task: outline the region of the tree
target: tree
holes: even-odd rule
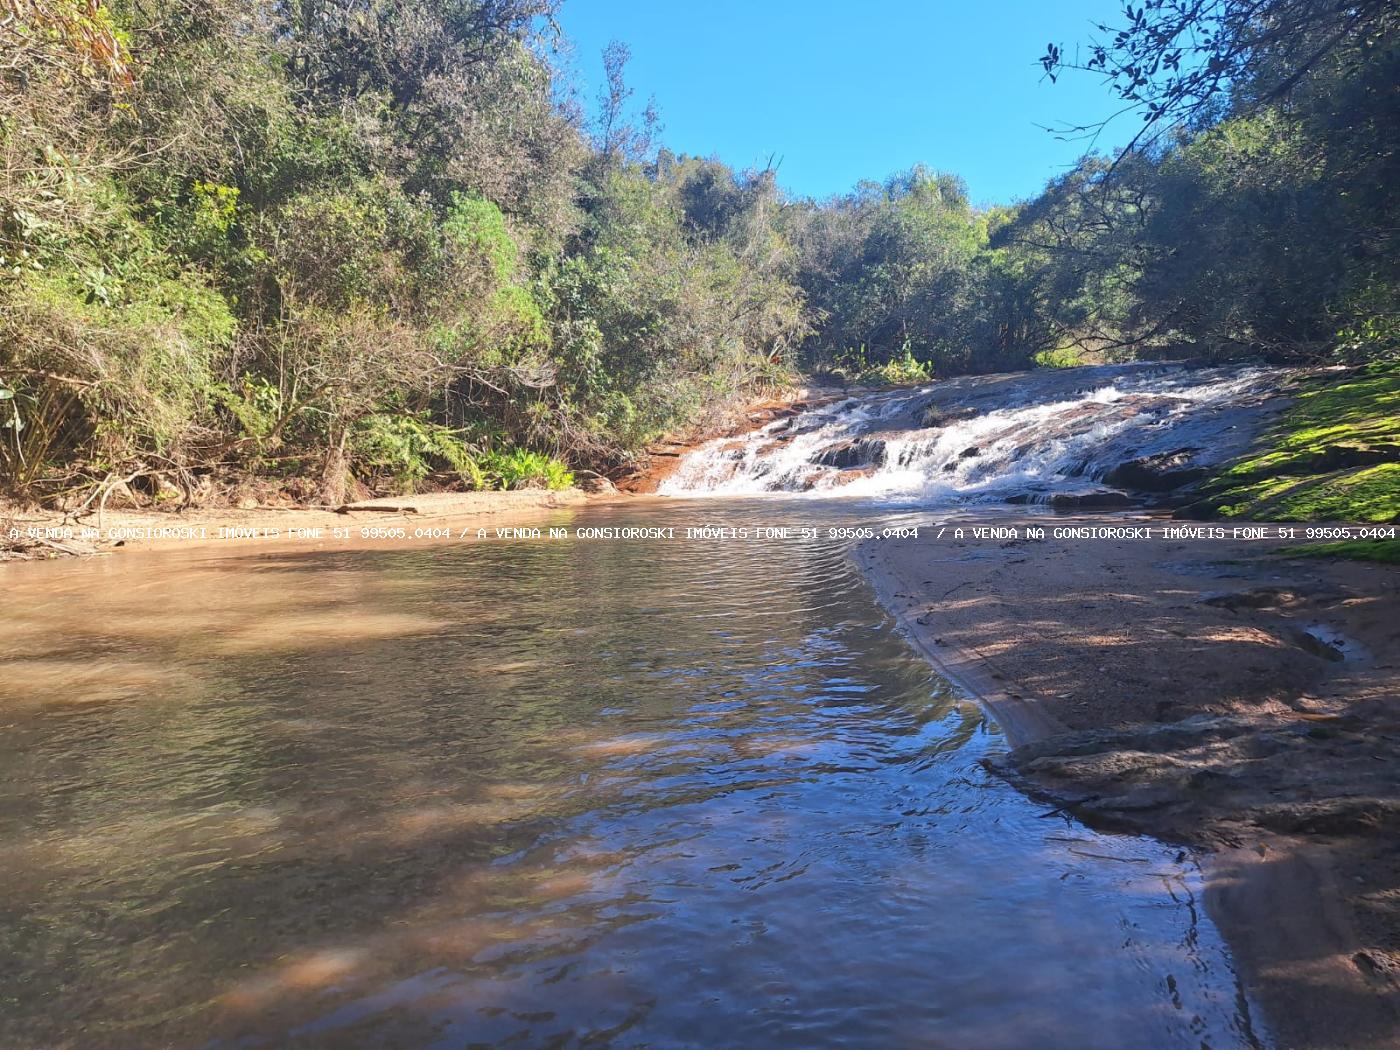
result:
[[[634,92],[626,83],[625,72],[632,53],[625,43],[613,40],[603,50],[604,84],[599,91],[595,124],[594,145],[602,165],[611,165],[621,161],[640,163],[650,154],[660,130],[659,116],[653,99],[649,99],[642,115],[640,127],[631,123],[627,111],[627,105]]]
[[[1383,50],[1393,47],[1400,17],[1392,0],[1142,0],[1138,6],[1124,2],[1122,26],[1097,25],[1103,35],[1087,44],[1087,57],[1051,42],[1040,61],[1051,80],[1067,69],[1098,73],[1128,109],[1142,113],[1144,125],[1126,149],[1130,151],[1159,131],[1181,124],[1199,128],[1219,119],[1227,102],[1238,114],[1282,100],[1339,54],[1350,49]]]
[[[1085,292],[1083,316],[1060,327],[1088,333],[1102,345],[1136,347],[1187,345],[1196,353],[1369,356],[1391,352],[1400,342],[1400,224],[1400,111],[1394,106],[1394,85],[1400,77],[1400,14],[1392,3],[1308,0],[1148,0],[1123,8],[1127,25],[1072,59],[1056,44],[1041,59],[1051,78],[1067,67],[1098,72],[1143,120],[1143,128],[1111,162],[1087,161],[1070,179],[1051,186],[1006,232],[1013,241],[1048,254],[1040,267],[1064,303],[1067,283]]]

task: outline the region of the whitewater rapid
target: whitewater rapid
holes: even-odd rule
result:
[[[766,494],[859,498],[927,504],[979,502],[1054,502],[1073,500],[1106,506],[1119,496],[1130,502],[1146,487],[1157,496],[1199,478],[1209,467],[1240,453],[1283,400],[1277,396],[1283,372],[1262,367],[1196,369],[1179,366],[1127,365],[956,379],[919,388],[840,396],[737,437],[715,439],[689,452],[657,491],[668,496],[748,496]]]

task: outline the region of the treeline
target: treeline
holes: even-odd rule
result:
[[[27,498],[50,498],[119,479],[172,497],[224,476],[279,475],[302,496],[336,502],[356,480],[406,487],[434,479],[472,486],[567,483],[567,465],[603,470],[622,463],[650,439],[745,390],[784,379],[808,320],[776,222],[781,202],[771,174],[737,175],[717,163],[657,156],[647,114],[632,122],[621,47],[608,49],[606,89],[588,116],[563,92],[549,64],[554,0],[239,0],[4,0],[0,122],[0,388],[8,429],[0,448],[4,487]]]
[[[736,172],[718,161],[676,156],[658,143],[652,107],[637,111],[624,78],[625,47],[608,48],[600,97],[581,104],[553,68],[554,0],[0,0],[0,488],[23,499],[83,500],[122,481],[157,498],[190,499],[225,478],[272,477],[301,498],[340,501],[352,487],[566,485],[573,471],[623,468],[654,438],[809,369],[890,382],[1074,360],[1078,353],[1384,357],[1400,343],[1397,17],[1388,4],[1339,5],[1308,0],[1147,1],[1085,61],[1145,116],[1144,135],[1117,159],[1090,158],[1027,205],[978,210],[957,178],[920,168],[824,203],[786,199],[771,170]],[[1044,62],[1053,76],[1069,64],[1053,45]]]
[[[976,212],[958,179],[919,170],[822,205],[796,204],[789,229],[799,252],[797,276],[818,319],[815,360],[891,362],[887,373],[996,369],[1131,356],[1366,360],[1400,355],[1400,8],[1390,0],[1147,0],[1125,4],[1121,27],[1098,26],[1101,37],[1078,46],[1050,45],[1042,61],[1051,80],[1067,71],[1100,77],[1141,131],[1113,158],[1091,154],[1031,202]],[[1101,128],[1069,128],[1064,133],[1091,142]]]
[[[1400,8],[1388,0],[1147,0],[1138,7],[1126,4],[1123,28],[1099,27],[1104,39],[1084,46],[1076,63],[1054,44],[1042,60],[1052,77],[1070,66],[1102,77],[1144,126],[1132,143],[1111,161],[1091,157],[1018,212],[992,243],[1018,255],[1036,279],[1038,302],[1054,331],[1086,345],[1213,355],[1252,354],[1296,359],[1393,357],[1400,349]]]

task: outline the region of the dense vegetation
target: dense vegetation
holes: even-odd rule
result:
[[[770,171],[735,172],[720,162],[673,155],[658,142],[651,106],[638,113],[624,79],[625,47],[608,48],[601,96],[584,107],[551,66],[554,0],[0,0],[0,487],[18,498],[79,501],[123,481],[155,498],[198,499],[232,478],[269,477],[301,498],[340,501],[349,487],[566,485],[573,471],[625,466],[652,439],[807,368],[894,382],[1076,360],[1081,352],[1361,360],[1393,357],[1400,342],[1400,54],[1392,5],[1311,0],[1148,0],[1085,61],[1145,117],[1143,134],[1117,158],[1089,157],[1031,203],[975,209],[959,179],[919,168],[826,202],[786,199]],[[1072,63],[1053,45],[1044,60],[1051,76]]]
[[[630,123],[623,49],[609,49],[607,88],[591,121],[559,91],[547,61],[551,0],[384,0],[375,3],[7,0],[0,108],[0,385],[12,411],[0,461],[8,489],[42,498],[119,477],[172,496],[222,477],[264,474],[314,481],[301,495],[339,501],[352,478],[409,487],[434,476],[472,485],[568,482],[561,460],[597,468],[618,463],[653,436],[752,385],[780,379],[807,322],[775,222],[780,202],[771,175],[738,176],[717,163],[658,156],[649,140],[650,120]]]

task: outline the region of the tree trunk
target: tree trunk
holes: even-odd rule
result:
[[[327,505],[338,506],[345,502],[348,469],[345,451],[348,430],[343,428],[332,432],[330,445],[327,450],[320,485],[320,498]]]

